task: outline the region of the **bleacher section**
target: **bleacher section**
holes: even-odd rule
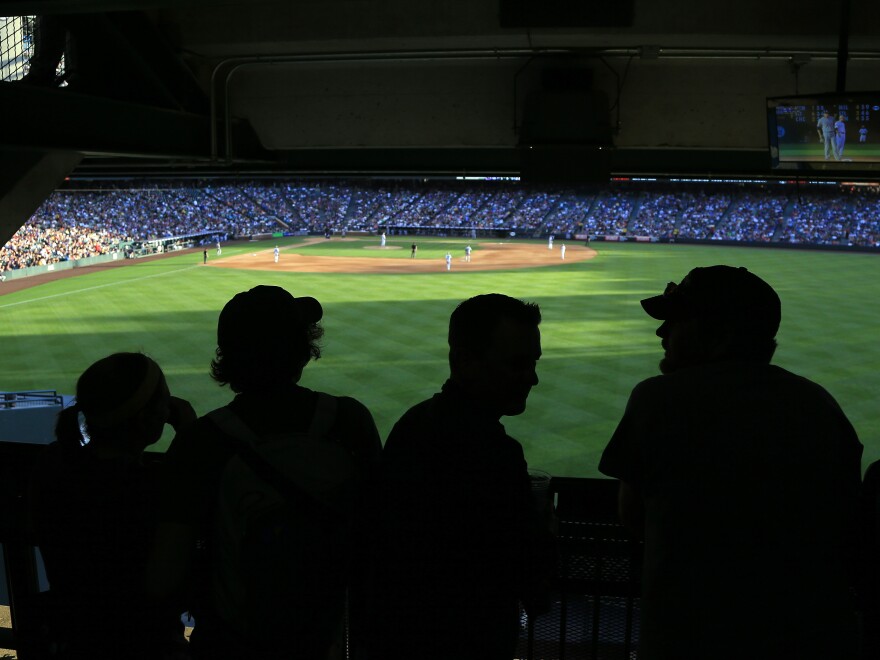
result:
[[[880,247],[880,207],[877,187],[834,185],[808,186],[720,183],[612,183],[606,186],[564,187],[532,187],[513,181],[456,182],[444,181],[242,181],[156,181],[73,184],[54,193],[0,251],[0,272],[108,254],[132,243],[147,245],[196,235],[198,244],[239,237],[272,234],[372,232],[456,235],[472,237],[611,237],[638,237],[644,240],[720,241],[870,248]]]

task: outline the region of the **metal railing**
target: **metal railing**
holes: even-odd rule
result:
[[[0,81],[10,82],[24,79],[30,70],[32,60],[37,52],[38,43],[40,38],[40,27],[41,23],[39,17],[32,15],[28,16],[14,16],[0,17]],[[55,84],[61,86],[65,85],[64,79],[66,74],[66,56],[62,54],[55,70]],[[63,26],[59,32],[56,28],[53,32],[56,39],[65,39],[65,32]]]
[[[0,409],[27,408],[36,408],[63,405],[63,397],[55,391],[49,390],[35,390],[31,391],[5,392],[0,392]]]
[[[34,16],[13,16],[11,17],[0,17],[0,81],[13,81],[20,80],[28,72],[30,59],[34,52],[34,36],[36,20]]]

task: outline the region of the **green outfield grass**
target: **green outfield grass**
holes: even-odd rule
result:
[[[810,160],[824,160],[824,144],[818,141],[813,144],[793,145],[779,145],[779,159],[783,161],[812,159]],[[857,162],[873,162],[880,161],[880,145],[868,143],[859,143],[857,137],[855,141],[845,143],[843,158]]]
[[[39,388],[72,393],[77,375],[93,361],[113,351],[144,350],[165,368],[172,391],[193,401],[200,415],[227,402],[231,393],[214,385],[207,374],[214,347],[217,314],[233,294],[261,283],[284,286],[296,295],[314,295],[325,305],[325,357],[306,368],[303,385],[359,398],[372,410],[384,439],[394,421],[410,406],[432,394],[447,376],[445,336],[449,314],[460,300],[476,294],[496,291],[538,302],[542,306],[544,356],[539,365],[540,385],[533,391],[527,412],[504,423],[523,444],[530,464],[560,475],[597,476],[597,460],[621,413],[630,390],[641,379],[656,374],[661,352],[654,322],[640,310],[638,299],[662,291],[667,281],[681,278],[692,266],[719,263],[747,266],[777,287],[784,306],[776,363],[821,383],[840,401],[866,446],[864,464],[880,458],[880,414],[876,400],[880,391],[880,349],[877,342],[880,255],[681,245],[599,244],[596,260],[528,270],[397,275],[342,275],[279,273],[202,267],[201,253],[169,257],[47,283],[22,292],[0,296],[0,340],[5,347],[0,390]],[[329,255],[408,257],[411,238],[389,237],[389,245],[402,245],[402,250],[383,251],[363,249],[379,244],[376,238],[357,242],[328,241],[301,249]],[[466,240],[418,239],[419,258],[442,257],[446,249],[461,251]],[[223,256],[294,245],[300,239],[282,239],[223,249]],[[477,259],[480,241],[473,241]]]

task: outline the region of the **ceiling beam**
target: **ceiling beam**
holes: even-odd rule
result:
[[[81,155],[74,152],[51,151],[47,152],[18,150],[13,152],[0,149],[0,245],[4,245],[72,171],[81,159]]]
[[[62,89],[45,89],[17,83],[0,83],[0,105],[3,109],[3,121],[6,128],[0,135],[0,146],[28,149],[48,149],[74,151],[93,156],[117,156],[196,160],[210,161],[210,120],[207,116],[77,93]],[[232,136],[238,157],[244,159],[265,159],[271,157],[259,144],[246,122],[234,122]]]

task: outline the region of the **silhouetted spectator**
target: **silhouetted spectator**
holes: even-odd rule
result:
[[[670,282],[663,294],[641,301],[648,315],[663,321],[657,331],[666,354],[660,364],[663,375],[645,380],[632,391],[625,413],[602,457],[599,470],[620,480],[621,518],[645,541],[640,659],[852,658],[856,642],[856,627],[847,571],[852,550],[854,514],[859,491],[861,444],[839,405],[821,386],[770,364],[781,317],[780,298],[767,283],[743,268],[716,266],[693,269],[679,285]]]
[[[862,536],[861,559],[859,567],[857,583],[862,614],[862,653],[860,657],[866,660],[880,658],[880,460],[869,464],[864,476],[860,504],[860,521]]]
[[[312,297],[295,298],[279,286],[258,286],[233,297],[222,310],[218,321],[216,358],[212,364],[212,378],[236,392],[233,402],[202,418],[175,437],[167,453],[159,535],[154,559],[152,587],[158,597],[176,592],[190,579],[196,591],[191,610],[196,619],[191,646],[193,657],[210,660],[292,658],[325,660],[341,650],[348,561],[351,545],[346,534],[359,480],[382,449],[371,413],[357,400],[313,391],[297,384],[308,361],[320,357],[322,305]]]
[[[58,659],[155,659],[169,657],[174,650],[185,649],[181,619],[183,604],[150,605],[143,588],[146,564],[154,536],[156,520],[157,475],[154,466],[141,461],[144,448],[159,440],[166,422],[177,428],[196,419],[188,402],[170,396],[162,371],[154,361],[140,353],[117,353],[92,364],[77,381],[76,403],[60,412],[56,429],[57,441],[49,446],[34,473],[30,503],[33,527],[50,583],[49,635],[58,646]]]
[[[376,545],[365,610],[368,619],[358,633],[367,639],[361,656],[373,660],[440,658],[512,659],[518,634],[520,600],[532,614],[538,613],[542,580],[554,570],[551,537],[531,503],[530,483],[521,444],[506,434],[499,418],[523,413],[530,390],[537,384],[536,365],[541,355],[539,306],[496,293],[464,300],[452,313],[449,330],[450,377],[438,394],[410,409],[393,427],[383,452],[379,521],[376,526]]]

